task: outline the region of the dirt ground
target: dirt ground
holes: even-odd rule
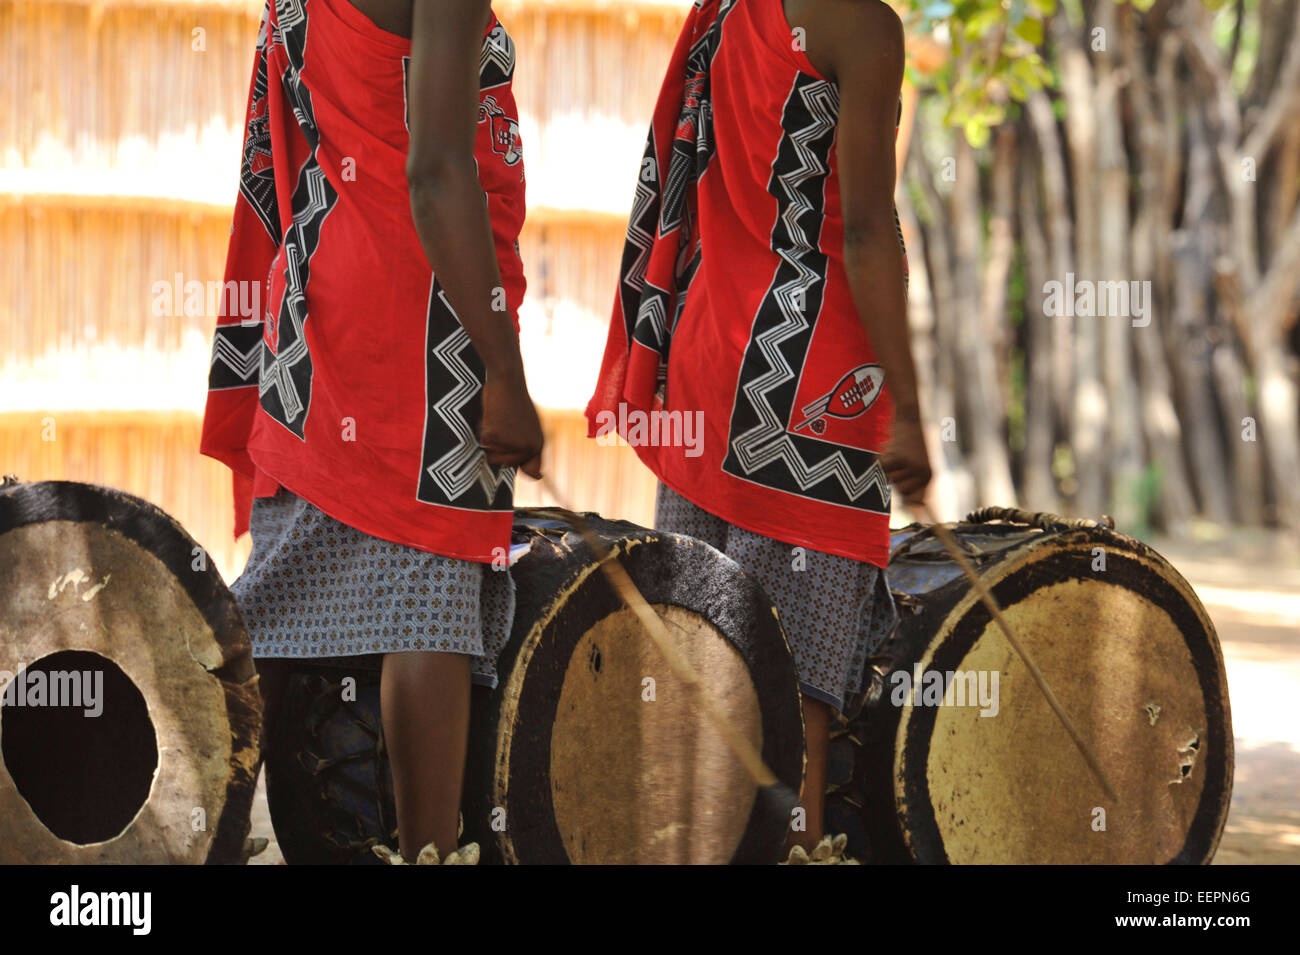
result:
[[[1154,545],[1193,585],[1214,622],[1224,652],[1235,740],[1235,772],[1230,813],[1214,864],[1300,864],[1300,676],[1300,558],[1294,547],[1263,534],[1193,543],[1154,541]]]
[[[1231,809],[1214,864],[1300,864],[1300,645],[1300,553],[1270,537],[1261,535],[1228,540],[1212,538],[1196,542],[1159,540],[1152,543],[1193,585],[1215,624],[1223,649],[1228,677],[1235,741],[1235,772]],[[284,861],[274,841],[264,786],[260,782],[252,813],[252,834],[271,837],[269,848],[251,861],[255,864],[274,864]]]

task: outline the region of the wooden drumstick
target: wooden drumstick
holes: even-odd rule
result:
[[[937,521],[927,505],[919,503],[908,505],[930,528],[953,560],[958,564],[1013,648],[1023,661],[1050,706],[1064,727],[1105,792],[1112,801],[1119,803],[1118,796],[1096,759],[1071,720],[1040,669],[1016,636],[1005,619],[998,604],[974,568],[968,561],[947,527]]]
[[[563,496],[547,476],[543,476],[540,483],[563,510],[552,512],[578,531],[592,551],[609,582],[619,596],[635,614],[678,679],[694,690],[708,719],[757,785],[777,794],[781,803],[790,809],[797,804],[797,796],[781,782],[764,762],[758,750],[735,726],[708,693],[695,668],[677,651],[659,615],[647,602],[622,565],[591,530],[584,517],[566,506]]]

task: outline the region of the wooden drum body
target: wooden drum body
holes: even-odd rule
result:
[[[894,533],[889,574],[902,622],[874,662],[878,682],[867,705],[845,735],[861,745],[853,777],[873,860],[968,863],[1208,863],[1217,846],[1229,806],[1233,759],[1230,714],[1223,659],[1213,625],[1188,583],[1150,547],[1101,525],[988,507],[954,528],[955,535],[1118,792],[1118,803],[1108,799],[1025,667],[961,572],[929,529],[915,524]],[[952,674],[944,705],[935,705],[939,685],[932,673]]]
[[[1232,732],[1223,659],[1212,624],[1187,582],[1149,546],[1095,523],[986,507],[953,531],[1118,792],[1109,800],[1015,651],[930,529],[915,524],[894,533],[890,574],[901,625],[872,658],[873,688],[863,712],[832,741],[828,826],[847,831],[872,860],[932,863],[1206,863],[1213,857],[1226,819],[1232,780]],[[232,597],[193,540],[157,507],[119,492],[67,481],[0,485],[0,795],[0,863],[242,862],[258,756],[260,700],[248,642]],[[512,631],[498,660],[499,687],[475,691],[464,801],[465,841],[478,840],[488,861],[516,863],[698,863],[778,861],[790,820],[752,781],[600,571],[583,539],[552,511],[517,511],[512,555],[517,604]],[[593,528],[660,615],[709,693],[787,787],[797,792],[803,775],[803,730],[794,664],[771,602],[733,561],[698,541],[587,515]],[[373,861],[371,843],[394,843],[396,823],[381,721],[378,656],[297,664],[267,757],[269,804],[282,851],[290,863]]]
[[[691,689],[677,680],[633,615],[610,587],[580,536],[542,511],[519,510],[515,525],[517,606],[511,635],[497,662],[499,685],[494,692],[475,690],[464,806],[465,840],[479,841],[487,861],[514,863],[693,863],[777,861],[790,820],[766,802],[699,709]],[[780,780],[797,792],[803,772],[802,721],[793,662],[774,611],[761,589],[728,558],[698,541],[587,515],[596,533],[619,559],[730,719],[751,739]],[[305,662],[290,679],[284,717],[267,757],[270,806],[280,847],[289,863],[365,861],[367,841],[392,841],[395,819],[380,717],[377,657],[320,665]],[[345,694],[347,678],[355,680],[355,693]]]
[[[72,482],[6,483],[0,490],[0,667],[8,686],[0,712],[0,863],[242,863],[258,759],[261,709],[250,646],[233,599],[202,551],[177,523],[148,502],[117,491]]]

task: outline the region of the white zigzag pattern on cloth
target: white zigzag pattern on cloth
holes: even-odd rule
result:
[[[484,40],[481,48],[480,65],[480,78],[490,65],[495,65],[505,77],[509,78],[514,68],[515,56],[515,46],[513,40],[501,24],[498,24]]]
[[[294,27],[305,21],[306,17],[303,0],[274,0],[277,12],[277,22],[281,30]]]
[[[258,395],[263,395],[273,388],[277,389],[287,420],[292,422],[302,412],[304,405],[290,375],[291,368],[308,355],[304,329],[307,312],[305,289],[301,283],[302,223],[313,221],[327,211],[326,183],[322,169],[316,164],[304,172],[308,193],[308,202],[295,218],[294,228],[299,240],[286,245],[286,253],[289,259],[285,268],[287,284],[284,295],[289,319],[296,334],[293,342],[273,357],[264,369]]]
[[[515,468],[502,468],[496,476],[479,446],[477,437],[462,413],[463,406],[479,391],[479,383],[459,354],[471,341],[462,326],[458,327],[445,339],[432,349],[434,355],[448,370],[456,380],[456,385],[433,405],[433,411],[456,436],[456,446],[426,468],[426,472],[450,501],[462,497],[477,481],[491,503],[503,482],[513,493]],[[438,292],[450,312],[451,308],[443,294]]]
[[[662,347],[667,337],[666,316],[663,299],[656,294],[644,299],[637,314],[635,326],[639,331],[644,322],[648,322],[655,334],[655,346]]]
[[[648,185],[638,176],[633,207],[630,215],[626,241],[637,248],[637,255],[627,275],[626,283],[639,292],[644,288],[645,276],[654,236],[638,225],[641,219],[654,200],[656,191],[652,186]],[[657,154],[652,160],[657,164]],[[651,136],[653,142],[653,130]]]
[[[263,343],[261,337],[250,347],[247,353],[243,352],[231,341],[223,335],[219,329],[214,342],[213,353],[210,362],[210,368],[220,362],[228,367],[243,381],[251,381],[257,372],[261,356]]]
[[[838,92],[831,83],[821,82],[807,86],[800,94],[813,119],[810,125],[789,135],[800,165],[777,179],[789,202],[781,216],[791,240],[791,248],[777,250],[781,258],[798,272],[798,277],[772,290],[784,321],[757,336],[756,343],[771,368],[741,389],[760,419],[760,423],[734,439],[733,447],[745,473],[752,473],[779,459],[785,464],[801,490],[805,491],[828,477],[834,477],[851,499],[857,499],[874,486],[887,502],[890,486],[878,459],[862,474],[856,474],[839,449],[811,466],[802,457],[767,398],[769,392],[796,377],[778,346],[809,327],[802,309],[809,289],[820,277],[802,261],[814,247],[797,220],[813,208],[798,187],[811,178],[829,172],[807,143],[834,130],[838,108]]]

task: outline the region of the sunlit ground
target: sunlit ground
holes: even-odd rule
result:
[[[1300,864],[1300,563],[1293,552],[1277,547],[1275,541],[1254,539],[1206,545],[1155,544],[1193,584],[1215,623],[1226,660],[1236,749],[1236,767],[1230,815],[1215,863]]]

